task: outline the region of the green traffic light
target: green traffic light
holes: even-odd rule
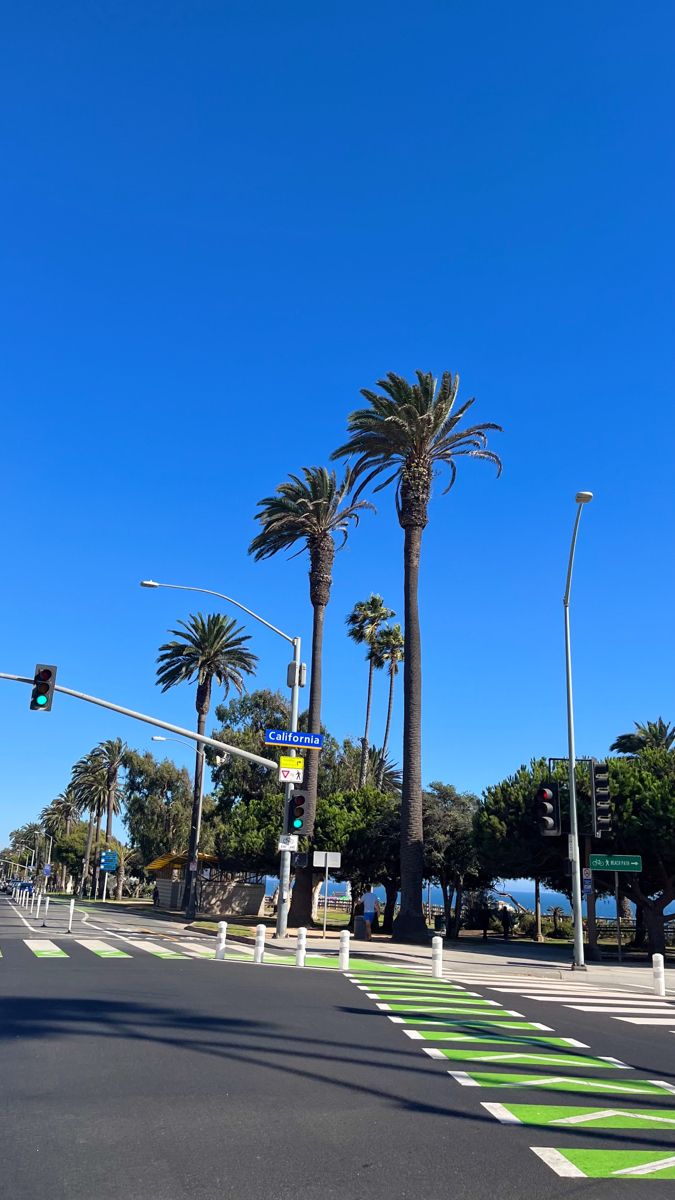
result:
[[[39,706],[44,706],[47,704],[48,698],[47,696],[41,694],[36,697],[35,703]]]
[[[297,829],[301,829],[303,824],[303,823],[302,819],[295,818],[293,822],[293,828]]]

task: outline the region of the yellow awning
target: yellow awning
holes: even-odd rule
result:
[[[169,867],[173,868],[176,867],[185,866],[188,860],[187,853],[179,854],[167,853],[160,856],[147,865],[145,869],[149,871],[158,871]],[[218,859],[216,855],[200,853],[198,856],[198,863],[203,864],[214,865],[218,863]]]

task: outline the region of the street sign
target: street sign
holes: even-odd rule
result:
[[[614,855],[592,854],[589,857],[589,865],[592,870],[617,872],[631,872],[638,873],[642,871],[642,857],[639,855]]]
[[[265,744],[319,750],[323,747],[324,738],[323,734],[301,732],[297,731],[265,730]]]
[[[341,864],[341,852],[313,851],[313,866],[323,868],[339,868]]]
[[[52,872],[52,868],[51,864],[45,864],[43,867],[42,872],[45,877],[49,877]]]
[[[283,834],[279,836],[278,851],[297,851],[298,847],[298,835],[288,834]]]
[[[278,780],[282,783],[302,783],[304,770],[304,759],[296,757],[286,756],[281,755],[279,762],[279,773]]]
[[[112,851],[101,851],[100,863],[101,869],[106,872],[114,872],[117,870],[119,859],[118,851],[110,850]]]
[[[593,893],[592,870],[589,868],[583,868],[582,873],[582,888],[584,895]]]

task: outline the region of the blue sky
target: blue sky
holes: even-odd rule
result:
[[[187,686],[163,697],[153,680],[157,646],[192,605],[174,593],[140,591],[143,576],[224,590],[310,643],[311,617],[304,559],[255,564],[247,556],[255,504],[292,470],[327,460],[364,388],[389,371],[459,371],[462,397],[477,396],[472,415],[505,426],[492,443],[505,460],[502,479],[486,464],[463,462],[452,494],[435,489],[423,551],[421,596],[424,648],[424,776],[480,791],[535,754],[563,755],[565,747],[562,589],[577,488],[596,493],[582,526],[572,601],[578,753],[600,755],[635,719],[675,718],[673,637],[672,77],[673,6],[657,0],[639,11],[625,0],[561,5],[439,2],[348,5],[238,0],[27,2],[5,11],[0,61],[3,177],[0,349],[3,399],[4,578],[2,670],[30,675],[36,660],[57,662],[60,682],[192,726],[195,698]],[[27,689],[0,681],[0,842],[63,789],[73,762],[102,738],[119,735],[145,749],[152,730],[59,696],[50,715],[30,713]],[[356,600],[378,590],[402,616],[402,535],[386,492],[337,560],[326,631],[325,722],[339,736],[360,733],[367,673],[360,653],[344,636],[344,616]],[[252,625],[261,686],[283,685],[287,653],[282,641]],[[384,723],[385,680],[378,681],[373,736]],[[400,704],[391,748],[400,746]]]

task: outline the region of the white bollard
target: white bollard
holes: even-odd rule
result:
[[[221,961],[225,959],[227,928],[227,922],[221,920],[218,924],[218,932],[217,936],[215,958],[217,961]]]
[[[45,898],[45,906],[42,924],[44,928],[47,924],[47,922],[50,900],[49,894]]]
[[[32,916],[33,912],[35,903],[35,893],[34,891],[31,895],[30,900],[30,913]]]
[[[42,894],[38,893],[37,899],[37,903],[35,913],[35,920],[39,919],[42,898]]]
[[[664,955],[655,952],[652,959],[653,973],[654,993],[659,996],[664,997],[666,993],[665,982]]]
[[[68,933],[72,933],[72,927],[74,912],[75,904],[75,900],[71,898],[69,906],[69,914]]]
[[[263,923],[256,926],[254,953],[253,961],[258,964],[263,963],[264,957],[266,927]]]
[[[344,971],[349,970],[350,948],[350,931],[344,930],[340,933],[339,948],[339,958],[338,962],[339,970]]]
[[[307,929],[304,927],[299,927],[297,933],[297,940],[295,964],[298,967],[305,967]]]
[[[431,973],[434,978],[442,978],[443,974],[443,939],[439,936],[434,936],[432,940],[432,966]]]

